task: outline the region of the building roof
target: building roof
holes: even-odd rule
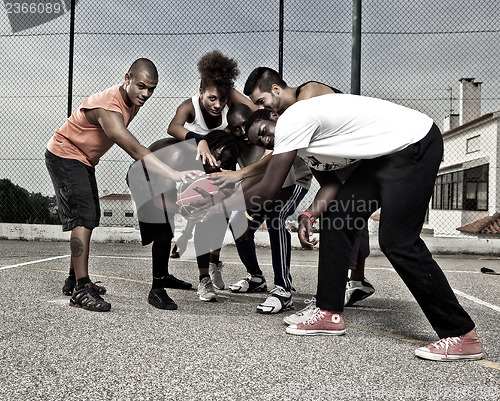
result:
[[[445,137],[454,133],[458,131],[460,131],[470,126],[472,126],[484,120],[489,120],[487,119],[498,117],[499,110],[495,112],[492,112],[488,113],[468,122],[449,130],[442,133],[442,136]]]
[[[100,200],[132,200],[132,198],[130,194],[110,194],[100,197]]]
[[[500,213],[496,213],[492,216],[488,216],[467,225],[457,228],[457,230],[466,233],[485,234],[500,235]]]

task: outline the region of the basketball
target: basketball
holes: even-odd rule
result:
[[[193,202],[200,201],[207,199],[208,195],[214,196],[218,194],[219,190],[218,186],[212,183],[210,179],[206,177],[199,177],[194,179],[190,179],[187,183],[181,183],[177,189],[177,203],[181,209],[181,213],[185,215],[191,215],[197,207],[192,205]]]

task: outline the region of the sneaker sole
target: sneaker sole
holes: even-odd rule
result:
[[[419,358],[428,360],[448,362],[457,361],[465,361],[478,360],[483,358],[483,353],[464,356],[465,355],[446,355],[436,354],[429,352],[423,351],[419,351],[418,348],[415,352],[415,356],[419,357]]]
[[[218,286],[212,281],[214,287],[219,290],[223,290],[225,289],[225,285],[219,286]]]
[[[201,297],[198,295],[199,300],[200,300],[204,302],[216,302],[218,301],[216,297],[210,298],[205,298]]]
[[[229,288],[230,291],[234,293],[242,293],[261,292],[266,292],[267,290],[267,285],[265,285],[262,287],[259,286],[253,289],[249,289],[245,291],[243,291],[241,287],[237,288],[231,288],[231,285]]]
[[[349,300],[344,306],[351,306],[355,303],[365,299],[374,294],[375,291],[368,293],[364,291],[357,289],[355,289]]]
[[[276,311],[272,310],[270,311],[266,311],[259,309],[259,307],[256,308],[257,313],[264,314],[276,314],[284,312],[286,312],[294,310],[294,308],[293,304],[282,309]]]
[[[153,303],[148,301],[149,304],[158,309],[165,310],[177,310],[178,307],[177,304],[158,305],[157,305]]]
[[[69,305],[69,306],[86,310],[94,312],[106,312],[110,311],[111,307],[110,305],[109,308],[105,309],[96,309],[84,307],[82,305],[75,303],[70,300]]]
[[[328,330],[304,330],[296,329],[289,327],[286,328],[286,333],[296,335],[308,336],[309,335],[332,335],[337,336],[346,334],[345,333],[345,329],[343,330],[338,331]]]

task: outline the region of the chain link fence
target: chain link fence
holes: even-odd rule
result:
[[[216,49],[238,61],[240,72],[235,88],[242,91],[247,76],[257,65],[280,69],[280,36],[283,41],[283,78],[292,87],[313,79],[332,85],[347,93],[350,89],[353,2],[326,2],[318,0],[283,0],[283,30],[280,35],[280,1],[256,1],[226,0],[211,2],[192,0],[162,2],[154,1],[78,0],[74,10],[74,47],[70,52],[71,0],[4,1],[4,8],[0,13],[0,43],[4,89],[0,95],[0,179],[11,195],[21,188],[33,198],[36,193],[52,198],[53,190],[44,162],[44,150],[49,137],[65,120],[69,103],[75,108],[89,95],[121,82],[130,64],[139,57],[150,58],[157,65],[160,78],[157,90],[129,127],[142,144],[147,145],[164,136],[178,104],[197,92],[200,83],[196,63],[203,54]],[[446,152],[429,214],[429,226],[437,234],[458,235],[456,228],[493,216],[500,209],[499,139],[500,81],[500,4],[494,0],[471,0],[467,2],[419,0],[411,1],[376,0],[362,2],[361,94],[385,99],[422,111],[432,117],[445,133]],[[128,206],[117,206],[114,219],[106,219],[117,200],[110,195],[128,193],[125,177],[131,158],[116,145],[102,159],[96,170],[103,210],[103,225],[135,225],[135,218]],[[0,221],[42,222],[29,213],[14,217],[11,211],[20,209],[15,196],[0,195]],[[70,92],[68,88],[71,52],[73,79]],[[312,187],[303,203],[313,200],[316,187]]]

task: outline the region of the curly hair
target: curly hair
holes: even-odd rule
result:
[[[228,97],[231,91],[234,87],[234,81],[239,74],[239,70],[237,66],[237,62],[233,59],[223,55],[220,51],[215,50],[202,56],[198,63],[198,70],[201,76],[201,81],[200,88],[205,91],[208,87],[215,86],[223,97]]]

